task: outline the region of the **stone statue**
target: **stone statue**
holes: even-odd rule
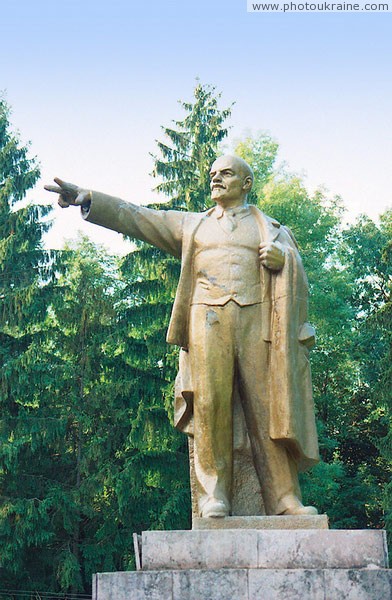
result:
[[[197,496],[197,512],[200,517],[223,517],[233,514],[233,441],[238,432],[238,424],[242,418],[248,438],[251,457],[264,504],[265,513],[269,515],[317,515],[315,507],[302,505],[297,473],[318,462],[318,450],[308,353],[314,342],[314,330],[307,320],[308,285],[295,240],[290,230],[246,202],[253,183],[253,173],[248,164],[238,156],[220,156],[211,167],[211,195],[217,206],[202,213],[154,210],[134,205],[114,197],[80,188],[56,178],[57,186],[45,186],[48,191],[59,193],[59,206],[79,205],[86,220],[150,243],[182,260],[181,273],[166,341],[180,347],[180,367],[176,382],[175,425],[193,436],[193,497]]]

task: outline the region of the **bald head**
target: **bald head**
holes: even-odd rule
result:
[[[215,160],[211,168],[211,172],[216,165],[220,166],[230,164],[240,171],[244,177],[251,177],[253,183],[254,175],[252,169],[246,161],[240,157],[235,155],[222,155]]]
[[[246,161],[239,157],[234,155],[223,155],[215,160],[210,170],[211,188],[211,196],[216,202],[224,207],[236,206],[245,202],[253,182],[253,171]]]

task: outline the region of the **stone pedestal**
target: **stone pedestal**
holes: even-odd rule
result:
[[[307,515],[289,516],[254,516],[244,517],[232,516],[221,519],[201,518],[197,517],[193,519],[193,525],[192,530],[238,529],[269,529],[276,529],[280,530],[293,529],[328,529],[328,516],[325,514],[312,516]]]
[[[225,519],[211,520],[216,528],[187,531],[146,531],[141,536],[141,570],[134,572],[104,573],[95,575],[93,585],[93,600],[388,600],[392,598],[392,573],[387,567],[388,561],[385,532],[377,530],[329,530],[322,527],[323,519],[319,516],[317,529],[295,528],[298,523],[286,521],[285,528],[272,528],[267,516],[263,528],[260,520],[257,527],[236,529],[223,527]]]

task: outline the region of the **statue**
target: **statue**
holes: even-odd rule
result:
[[[316,508],[302,505],[297,473],[318,462],[318,449],[308,355],[309,349],[314,343],[314,330],[307,320],[307,281],[295,240],[290,230],[246,202],[253,183],[253,174],[249,165],[238,156],[220,156],[211,167],[211,194],[216,206],[202,213],[154,210],[137,206],[105,194],[80,188],[56,178],[57,186],[44,186],[49,191],[58,193],[60,207],[81,206],[82,216],[86,220],[150,243],[182,260],[181,273],[166,341],[180,347],[180,367],[176,382],[175,423],[178,428],[193,435],[193,483],[198,502],[197,511],[200,517],[224,517],[232,514],[233,466],[233,441],[236,429],[237,409],[233,407],[237,398],[250,442],[251,456],[263,499],[265,513],[269,515],[317,515]]]

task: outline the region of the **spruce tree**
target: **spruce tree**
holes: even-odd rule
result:
[[[216,157],[220,142],[227,136],[228,131],[224,124],[231,113],[231,107],[220,110],[218,105],[221,94],[217,94],[214,87],[197,83],[193,93],[194,97],[194,102],[179,102],[186,114],[183,119],[174,121],[172,127],[161,127],[166,140],[157,142],[159,154],[153,156],[155,165],[152,175],[162,180],[154,189],[170,199],[163,208],[185,210],[198,212],[206,209],[209,205],[210,189],[209,169]]]
[[[48,519],[41,497],[32,481],[41,481],[37,462],[34,475],[28,474],[29,468],[27,454],[39,444],[40,431],[45,430],[49,438],[58,426],[49,419],[36,419],[34,402],[29,392],[31,386],[43,381],[44,372],[34,368],[34,348],[38,347],[42,332],[42,323],[45,319],[49,299],[53,291],[52,280],[55,256],[43,249],[42,236],[49,226],[47,219],[51,207],[23,202],[27,191],[34,186],[39,177],[39,168],[36,159],[30,157],[28,146],[21,144],[18,134],[13,132],[9,120],[9,109],[4,99],[0,99],[0,407],[1,411],[0,428],[0,539],[1,547],[0,578],[4,586],[10,577],[23,576],[24,570],[25,549],[48,542],[49,536],[44,525]]]
[[[50,518],[50,543],[38,549],[41,569],[45,568],[50,576],[45,583],[52,590],[75,593],[89,590],[93,572],[119,570],[129,565],[124,557],[132,546],[132,533],[136,524],[130,519],[123,519],[116,491],[118,473],[123,471],[122,456],[127,445],[130,423],[130,401],[132,382],[128,368],[118,356],[121,343],[118,330],[117,306],[123,287],[118,279],[115,260],[101,248],[82,238],[62,253],[63,274],[58,281],[58,293],[51,303],[47,321],[46,335],[36,360],[37,364],[48,370],[45,389],[37,387],[35,393],[40,395],[40,405],[36,412],[49,414],[60,423],[61,435],[43,441],[40,450],[41,473],[46,483],[41,487]]]
[[[137,408],[130,401],[134,384],[130,368],[121,360],[122,329],[119,325],[117,307],[123,287],[118,279],[115,261],[100,248],[83,239],[61,252],[62,274],[58,274],[56,287],[47,306],[46,317],[19,362],[25,382],[17,391],[16,399],[20,407],[18,416],[10,421],[4,462],[12,468],[3,470],[2,493],[8,496],[3,506],[1,526],[2,556],[0,571],[3,587],[40,592],[80,593],[91,589],[91,577],[94,572],[118,570],[131,566],[132,533],[138,530],[139,523],[129,507],[131,490],[121,488],[130,427]]]
[[[12,131],[9,119],[9,108],[4,99],[0,99],[0,330],[2,334],[19,336],[45,313],[45,307],[38,299],[40,295],[37,282],[43,283],[50,271],[45,272],[45,266],[50,265],[51,255],[43,250],[42,235],[49,227],[49,223],[44,218],[50,213],[51,207],[34,204],[21,205],[26,194],[38,181],[40,173],[36,158],[30,158],[28,145],[21,145],[18,134]]]

